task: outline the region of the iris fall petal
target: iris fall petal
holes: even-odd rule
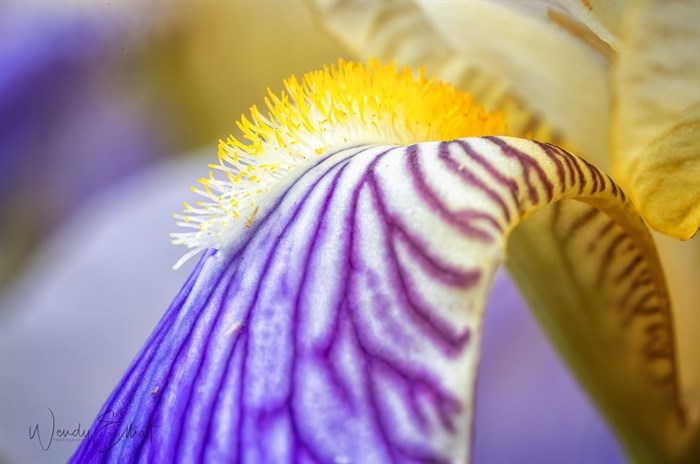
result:
[[[218,253],[206,255],[98,417],[90,440],[82,444],[75,461],[103,459],[160,462],[200,459],[250,462],[325,461],[406,461],[424,458],[440,462],[462,461],[469,456],[476,365],[484,303],[497,266],[502,261],[505,236],[518,220],[557,199],[581,197],[609,211],[621,221],[624,246],[637,251],[615,265],[643,260],[634,274],[650,280],[622,287],[629,299],[643,289],[652,301],[663,304],[653,258],[645,254],[648,237],[619,190],[594,168],[558,149],[524,140],[493,138],[393,147],[350,148],[329,155],[300,175],[281,182],[246,231]],[[674,403],[672,371],[668,371],[668,352],[647,361],[633,337],[621,341],[620,358],[610,360],[628,376],[644,378],[654,372],[653,362],[662,362],[661,375],[671,375],[671,380],[639,389],[656,401]],[[128,424],[149,430],[142,437],[127,439],[121,434]],[[636,313],[604,314],[601,319],[636,319]],[[619,392],[635,394],[632,378]],[[604,295],[622,297],[603,285]],[[620,269],[615,268],[605,275],[615,276]]]

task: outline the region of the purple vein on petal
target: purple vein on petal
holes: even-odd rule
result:
[[[516,159],[522,168],[523,179],[527,180],[528,193],[531,204],[536,204],[540,199],[534,184],[529,181],[530,175],[530,171],[534,170],[543,186],[546,193],[546,200],[549,201],[553,198],[553,186],[539,163],[532,159],[532,157],[513,147],[503,140],[496,137],[492,137],[488,136],[483,138],[489,140],[500,148],[506,157]]]
[[[247,353],[250,339],[246,336],[244,341],[243,352],[239,376],[242,382],[241,384],[238,403],[242,409],[240,416],[245,418],[245,402],[244,398],[245,388],[246,364],[248,358]],[[315,182],[311,188],[298,203],[291,217],[283,228],[281,232],[273,241],[275,245],[279,244],[282,239],[287,232],[301,210],[305,205],[307,200],[316,186],[324,178],[320,178]],[[239,420],[236,434],[237,440],[237,451],[236,456],[239,460],[242,456],[241,445],[243,443],[242,434],[242,421]],[[265,276],[277,249],[274,245],[271,252],[266,260],[261,276]],[[262,286],[265,282],[265,277],[263,277],[256,287],[254,301],[249,305],[248,314],[254,307]],[[230,359],[235,352],[232,348],[229,352],[229,361],[226,362],[226,366],[230,366]],[[334,165],[326,172],[330,173],[338,169],[339,165]],[[223,382],[229,375],[228,370],[221,378],[220,382]],[[217,390],[220,391],[222,387],[221,383]],[[248,324],[247,320],[242,324]],[[211,427],[211,422],[208,428],[208,431]]]
[[[455,173],[466,183],[484,192],[488,197],[492,201],[499,207],[507,223],[511,221],[511,213],[503,198],[498,193],[477,177],[470,171],[461,168],[457,162],[450,153],[450,147],[456,145],[453,143],[441,142],[439,148],[439,155],[440,159],[451,171]]]
[[[210,329],[208,334],[204,340],[203,346],[208,346],[208,343],[212,336],[212,333],[216,327],[221,331],[221,329],[218,323],[223,312],[224,311],[218,311],[212,323],[210,323]],[[196,379],[198,379],[200,375],[202,365],[207,356],[206,349],[199,359],[198,367],[195,374],[193,377],[193,384],[196,383]],[[247,315],[252,307],[255,303],[255,298],[250,306],[248,310],[243,313],[245,318],[241,323],[243,327],[241,334],[244,334],[246,329],[247,323]],[[179,436],[182,430],[181,426],[176,435],[175,443],[179,446],[183,441],[179,440]],[[248,345],[249,338],[247,336],[243,336],[244,340],[243,339],[244,352]],[[191,388],[190,393],[186,404],[185,402],[184,409],[187,409],[188,404],[192,397],[193,390]],[[298,209],[293,213],[292,218],[284,229],[291,223],[296,216],[296,214],[301,207],[301,205],[299,205]],[[224,299],[224,301],[229,301],[231,297],[228,296],[230,291],[232,294],[230,287],[225,290],[227,295]],[[238,253],[232,258],[232,262],[233,261],[239,258]],[[232,277],[230,281],[229,286],[236,282]],[[267,267],[267,263],[263,270],[263,274]],[[171,370],[176,365],[172,364]],[[231,349],[229,353],[231,353],[235,350]],[[191,330],[189,333],[190,334],[194,333]],[[244,355],[244,364],[246,358]],[[184,348],[184,344],[181,348]],[[257,296],[257,291],[255,295]],[[178,355],[179,358],[180,351]],[[244,375],[244,372],[241,373]]]
[[[345,160],[335,174],[331,183],[329,191],[325,194],[319,215],[320,219],[317,223],[311,241],[307,255],[305,259],[298,293],[294,304],[292,326],[292,337],[290,341],[290,345],[293,349],[292,358],[292,369],[290,375],[292,382],[290,389],[288,401],[290,409],[290,414],[291,420],[296,437],[301,437],[300,428],[295,418],[300,415],[295,411],[293,400],[297,376],[297,361],[295,353],[299,348],[298,344],[300,339],[299,332],[300,324],[300,320],[299,312],[303,309],[302,295],[306,289],[308,272],[310,267],[310,262],[316,250],[315,246],[319,237],[319,233],[324,223],[327,212],[332,199],[334,197],[339,180],[347,166],[347,160]],[[313,452],[313,447],[307,445],[303,445],[305,449],[309,452],[315,461],[322,462],[322,459]],[[346,392],[346,390],[341,387],[341,391]],[[347,402],[348,395],[344,395]],[[299,457],[295,454],[295,458]]]
[[[455,140],[454,142],[462,149],[464,154],[470,159],[474,161],[486,171],[494,182],[506,188],[510,194],[513,201],[517,208],[519,214],[522,214],[524,210],[524,206],[518,194],[519,191],[517,182],[513,179],[505,176],[472,147],[467,140]]]
[[[383,229],[384,247],[388,256],[387,261],[395,273],[394,286],[401,289],[408,307],[420,322],[420,326],[430,330],[426,334],[437,344],[447,344],[444,348],[447,352],[458,353],[469,339],[469,330],[461,334],[453,333],[449,324],[434,315],[430,308],[426,308],[417,301],[419,297],[409,281],[397,255],[396,246],[397,239],[402,239],[410,245],[409,249],[420,264],[431,272],[431,277],[444,282],[448,279],[451,284],[471,287],[477,283],[481,274],[479,270],[463,271],[456,269],[451,269],[443,263],[438,262],[436,258],[429,256],[427,250],[417,243],[418,239],[410,237],[401,221],[389,212],[383,198],[383,194],[374,173],[374,169],[380,158],[377,158],[370,167],[368,171],[367,182],[371,192],[371,197],[378,210]],[[416,173],[416,177],[421,175]]]
[[[438,215],[441,220],[450,225],[456,228],[467,237],[485,242],[491,242],[494,238],[491,234],[473,224],[474,221],[483,220],[493,225],[500,232],[500,226],[491,215],[479,211],[469,210],[455,213],[448,210],[438,196],[429,186],[421,171],[418,156],[418,145],[413,145],[406,148],[406,166],[414,187],[419,194]]]

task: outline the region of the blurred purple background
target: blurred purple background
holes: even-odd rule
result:
[[[88,199],[156,161],[177,156],[205,145],[211,146],[234,130],[234,122],[254,103],[259,103],[268,85],[278,86],[282,79],[337,59],[343,52],[314,28],[302,2],[223,2],[199,4],[195,2],[53,2],[49,1],[5,1],[0,4],[0,220],[1,224],[0,284],[10,282],[42,239]],[[296,37],[297,41],[285,40],[288,33]]]

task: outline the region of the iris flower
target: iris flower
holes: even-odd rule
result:
[[[188,231],[174,234],[174,241],[204,255],[99,415],[74,457],[76,461],[404,462],[409,461],[462,462],[470,458],[475,384],[484,307],[496,270],[504,261],[573,370],[603,411],[632,459],[643,461],[684,461],[698,451],[698,428],[684,411],[670,298],[651,235],[627,194],[595,165],[554,144],[515,137],[541,131],[537,124],[514,123],[475,104],[468,93],[409,69],[370,60],[365,64],[343,62],[286,82],[283,94],[268,93],[265,113],[255,108],[237,124],[243,136],[219,142],[219,160],[197,191],[205,198],[176,217]],[[685,232],[686,213],[660,220],[678,234]],[[688,128],[682,125],[669,136],[675,144]]]

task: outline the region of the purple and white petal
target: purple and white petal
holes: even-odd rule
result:
[[[206,254],[93,424],[90,440],[83,442],[74,461],[206,462],[464,462],[470,455],[476,374],[483,310],[497,268],[504,258],[506,238],[519,221],[552,202],[563,199],[580,199],[610,214],[630,247],[639,250],[639,262],[628,271],[636,284],[607,285],[617,274],[606,271],[600,285],[604,298],[623,288],[627,299],[650,293],[664,315],[664,289],[646,231],[619,189],[595,168],[556,147],[516,139],[483,138],[404,146],[350,148],[330,154],[281,181],[248,222],[249,227],[220,250]],[[609,365],[599,358],[600,350],[582,351],[578,359],[591,362],[594,373],[618,369],[629,377],[612,395],[627,394],[631,383],[642,383],[638,390],[651,396],[649,405],[669,405],[674,415],[675,382],[644,383],[648,370],[635,337],[623,337]],[[619,318],[612,314],[588,322],[587,332],[593,341],[609,336]],[[667,363],[674,375],[673,357],[664,350],[650,361]],[[568,279],[586,282],[587,276],[573,271]],[[549,293],[534,285],[547,306]],[[592,385],[609,387],[606,378]],[[514,268],[522,270],[522,258]]]

